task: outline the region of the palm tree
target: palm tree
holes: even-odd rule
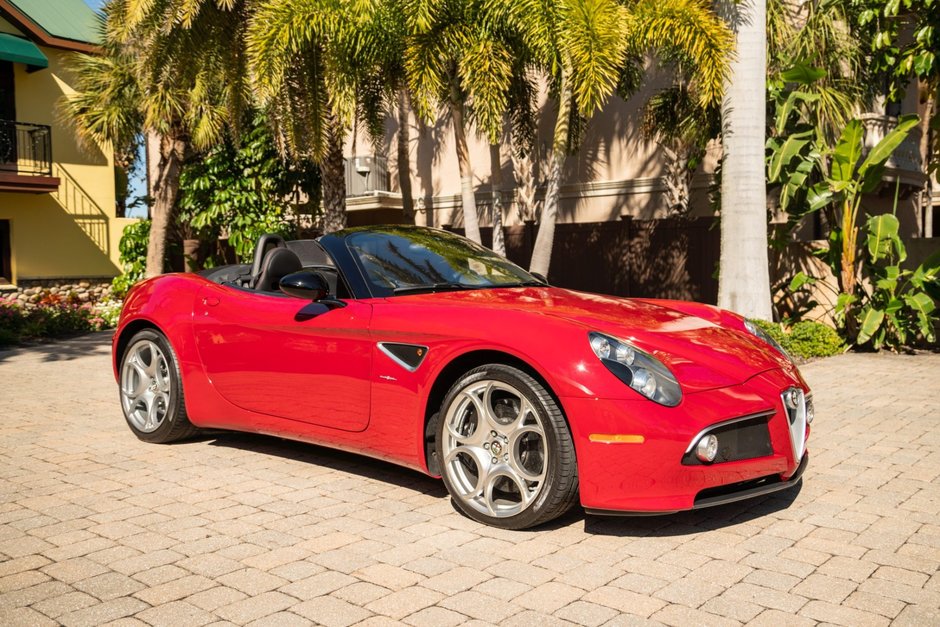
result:
[[[766,123],[766,0],[722,0],[720,6],[728,23],[736,33],[737,54],[731,65],[731,75],[722,105],[722,135],[723,145],[721,199],[721,245],[718,305],[752,318],[772,320],[769,270],[766,183],[764,164],[764,142]]]
[[[725,56],[731,47],[731,38],[727,29],[703,0],[642,0],[626,3],[615,0],[520,0],[510,3],[487,0],[489,12],[518,29],[534,60],[549,77],[557,102],[557,108],[546,193],[530,269],[543,275],[548,274],[558,210],[558,202],[564,164],[573,143],[572,126],[596,112],[615,91],[625,95],[638,88],[646,55],[654,50],[681,74],[688,77],[688,82],[702,106],[718,101],[727,69]]]
[[[507,94],[512,77],[512,53],[498,29],[487,22],[481,4],[472,0],[400,0],[400,10],[405,17],[407,30],[405,70],[418,114],[431,121],[442,107],[446,109],[451,118],[461,183],[461,194],[465,233],[467,237],[479,243],[481,239],[467,138],[467,131],[472,120],[492,143],[498,142],[507,105]]]
[[[220,3],[209,0],[154,0],[146,4],[129,0],[113,0],[106,6],[102,26],[102,55],[96,56],[78,55],[73,64],[76,92],[66,98],[62,106],[67,117],[71,119],[81,140],[107,143],[124,150],[143,133],[156,133],[159,137],[159,157],[153,187],[152,223],[147,255],[146,276],[162,274],[166,244],[178,197],[180,168],[195,147],[205,147],[220,139],[229,120],[238,120],[247,98],[246,71],[241,46],[245,6],[244,0]]]
[[[414,201],[411,183],[410,154],[410,123],[409,119],[410,99],[406,85],[401,85],[396,92],[397,99],[396,106],[398,127],[397,132],[397,162],[399,186],[402,198],[402,207],[403,215],[407,222],[414,223],[415,219]]]
[[[314,2],[307,0],[263,0],[251,16],[247,37],[249,58],[254,71],[255,90],[263,104],[267,107],[276,132],[286,151],[298,156],[311,158],[322,166],[323,230],[330,233],[346,225],[345,200],[346,195],[343,150],[347,134],[356,119],[362,120],[376,142],[381,133],[381,121],[400,83],[401,49],[401,14],[391,2],[356,3]]]

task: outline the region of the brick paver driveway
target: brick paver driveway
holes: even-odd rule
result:
[[[770,624],[940,624],[940,355],[901,356],[847,355],[814,363],[802,369],[815,391],[817,417],[810,445],[813,457],[801,492],[701,512],[651,518],[587,518],[579,509],[547,529],[510,533],[481,526],[455,513],[440,482],[397,467],[319,448],[257,436],[221,434],[173,446],[146,445],[135,439],[124,424],[110,370],[107,335],[100,335],[0,354],[0,624],[105,624],[197,625],[223,621],[240,624],[405,624],[442,626],[476,621],[511,624],[617,624],[650,621],[681,625],[750,622]]]

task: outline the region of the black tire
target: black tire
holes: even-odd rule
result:
[[[199,431],[190,422],[186,412],[182,382],[177,356],[166,337],[156,329],[144,329],[135,334],[127,344],[119,366],[119,393],[122,410],[129,428],[140,440],[151,443],[170,443],[191,437]],[[152,370],[154,375],[149,374],[144,370]],[[148,411],[155,405],[155,412]]]
[[[443,400],[437,425],[435,446],[443,479],[455,505],[462,513],[479,522],[503,529],[523,529],[543,524],[564,514],[575,504],[578,494],[577,464],[573,440],[561,409],[543,385],[522,370],[503,364],[489,364],[468,371],[452,386]],[[449,427],[469,432],[461,436],[476,441],[481,422],[473,416],[478,411],[465,392],[484,401],[489,393],[492,420],[509,420],[501,425],[506,431],[495,431],[501,426],[487,427],[489,441],[481,444],[462,444]],[[482,472],[477,465],[488,460],[476,461],[475,453],[493,457],[489,472]],[[544,477],[531,482],[510,467],[531,466],[524,471]],[[493,400],[497,393],[504,396],[496,401],[509,415],[500,417]],[[480,492],[479,485],[492,481],[491,497],[486,496],[486,487]],[[504,495],[505,511],[499,512],[496,507],[503,507],[495,497],[497,493]],[[512,396],[520,397],[517,418],[510,417],[516,410]],[[526,425],[531,433],[519,434],[518,430]],[[509,471],[516,480],[511,479],[502,471]],[[474,422],[472,431],[463,427]],[[516,454],[520,447],[527,448],[523,452]],[[528,402],[529,411],[520,398]],[[491,479],[481,480],[481,474]],[[513,503],[517,493],[519,503]],[[523,489],[529,497],[522,497]]]

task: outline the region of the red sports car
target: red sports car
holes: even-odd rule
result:
[[[259,240],[253,264],[226,266],[195,274],[170,274],[139,283],[127,297],[113,342],[113,360],[123,410],[131,430],[144,442],[169,442],[190,436],[200,428],[228,429],[269,434],[362,453],[442,477],[457,507],[472,519],[504,528],[529,528],[564,514],[578,499],[588,512],[620,514],[664,513],[717,505],[796,486],[807,464],[806,442],[814,412],[810,391],[792,361],[766,334],[735,313],[691,302],[617,298],[556,288],[473,242],[444,231],[418,227],[390,226],[349,229],[313,240],[287,241],[269,234]]]

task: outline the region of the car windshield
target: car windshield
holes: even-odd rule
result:
[[[459,236],[441,230],[421,228],[391,228],[380,231],[366,231],[352,234],[347,239],[348,247],[359,261],[375,296],[441,291],[529,285],[542,285],[540,281],[511,262],[478,244]]]

